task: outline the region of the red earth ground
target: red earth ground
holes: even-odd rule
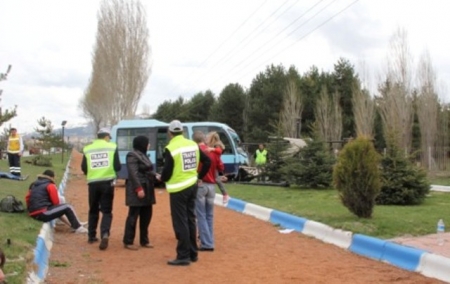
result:
[[[269,223],[219,206],[215,207],[215,228],[216,248],[215,252],[199,252],[199,261],[186,267],[174,267],[166,264],[167,260],[175,258],[176,241],[171,224],[168,193],[159,189],[156,194],[157,201],[150,229],[150,239],[155,248],[132,251],[123,248],[122,240],[127,209],[124,203],[124,187],[119,185],[116,189],[114,203],[114,215],[109,248],[105,251],[100,251],[97,244],[87,244],[87,235],[78,235],[70,232],[67,227],[56,226],[54,244],[51,251],[49,271],[45,282],[50,284],[71,283],[392,283],[443,283],[434,279],[427,278],[417,273],[410,272],[356,255],[348,251],[305,236],[299,233],[281,234],[275,226]],[[74,206],[81,220],[87,220],[87,186],[80,168],[82,155],[73,151],[70,168],[70,179],[65,190],[66,199]]]

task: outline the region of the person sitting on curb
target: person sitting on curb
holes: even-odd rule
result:
[[[30,185],[29,190],[25,198],[29,215],[36,220],[43,222],[48,222],[66,215],[71,227],[75,233],[87,233],[87,229],[82,226],[78,219],[72,206],[66,203],[64,204],[60,204],[60,200],[58,195],[58,191],[54,181],[55,177],[55,173],[51,170],[45,170],[42,175],[38,175],[37,180]]]

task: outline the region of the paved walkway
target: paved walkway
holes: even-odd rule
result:
[[[433,234],[417,237],[410,237],[406,236],[392,239],[392,241],[405,245],[414,247],[425,250],[429,252],[441,255],[450,258],[450,232],[443,234],[444,242],[443,246],[438,244],[437,234]]]

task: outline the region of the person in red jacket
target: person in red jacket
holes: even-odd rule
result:
[[[197,220],[200,242],[199,251],[214,251],[214,241],[213,226],[214,208],[216,173],[224,170],[224,166],[219,157],[208,151],[208,147],[205,143],[205,137],[204,133],[200,131],[196,131],[193,135],[193,140],[198,144],[201,151],[208,155],[211,161],[210,167],[206,175],[202,179],[198,189],[196,201],[196,210]],[[200,164],[199,168],[201,168]]]
[[[6,258],[4,254],[0,248],[0,283],[3,283],[5,280],[5,276],[2,269],[3,269],[3,267],[5,263]]]
[[[58,192],[54,179],[56,174],[51,170],[45,170],[42,175],[38,175],[37,180],[30,185],[29,190],[25,198],[29,215],[30,216],[35,219],[42,222],[48,222],[61,217],[65,216],[68,220],[75,233],[87,233],[87,229],[82,226],[78,219],[72,206],[68,204],[60,204]]]
[[[213,155],[216,155],[223,167],[223,163],[221,160],[221,156],[225,148],[225,147],[220,138],[217,132],[214,131],[209,133],[208,134],[206,138],[206,144],[209,146],[208,149]],[[216,171],[216,183],[218,186],[223,196],[223,205],[227,204],[229,200],[229,196],[227,192],[223,183],[223,181],[225,181],[228,179],[224,176],[220,174],[222,173],[218,171]]]

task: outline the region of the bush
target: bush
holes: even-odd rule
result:
[[[43,154],[40,154],[32,158],[31,163],[32,164],[37,166],[48,167],[52,167],[51,157],[42,155]]]
[[[427,174],[422,168],[415,166],[413,162],[397,147],[391,146],[381,161],[382,169],[382,186],[381,191],[376,200],[376,204],[389,205],[414,205],[421,204],[424,200],[426,195],[429,193],[430,185],[427,180]]]
[[[306,140],[307,145],[299,150],[294,156],[285,160],[285,164],[282,166],[281,171],[284,177],[289,183],[296,184],[302,187],[313,188],[329,188],[332,183],[332,177],[333,167],[335,160],[333,156],[327,148],[326,144],[319,139],[310,140]]]
[[[333,173],[333,179],[335,187],[338,190],[341,201],[352,213],[359,217],[368,218],[372,217],[373,208],[375,205],[375,200],[380,191],[381,185],[381,180],[379,166],[380,156],[376,151],[371,141],[365,137],[360,137],[348,143],[342,150],[338,157]]]

